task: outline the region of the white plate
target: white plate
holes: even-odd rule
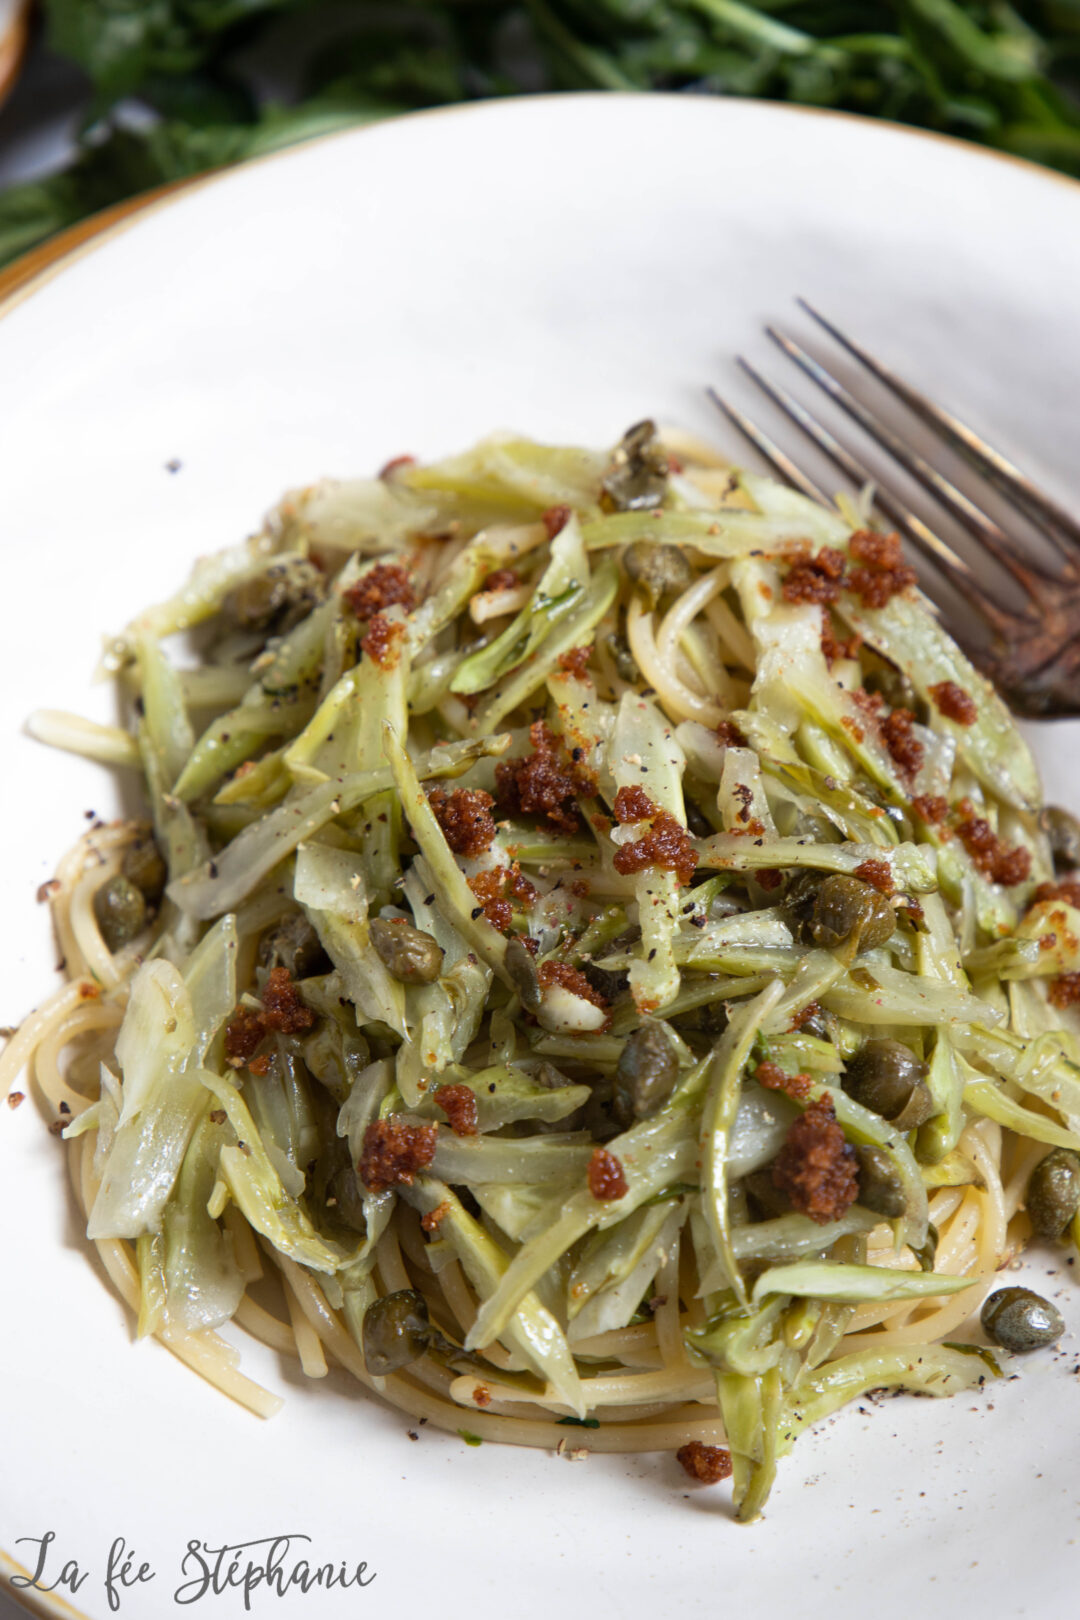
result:
[[[0,473],[5,611],[0,688],[5,830],[0,875],[7,941],[0,1018],[16,1021],[51,985],[52,943],[34,892],[91,811],[114,812],[117,793],[103,772],[51,754],[17,734],[25,711],[40,704],[108,711],[107,695],[85,692],[100,634],[177,581],[194,555],[242,536],[284,488],[324,474],[371,470],[396,452],[447,452],[499,425],[554,439],[604,443],[645,413],[676,420],[735,448],[705,407],[701,384],[718,379],[740,395],[730,356],[739,347],[763,353],[766,318],[801,326],[790,301],[801,292],[986,431],[1065,497],[1074,463],[1080,338],[1080,187],[957,144],[845,118],[735,101],[583,96],[511,102],[419,116],[326,141],[226,175],[160,208],[64,268],[0,320]],[[989,1394],[945,1404],[905,1399],[850,1411],[802,1442],[783,1468],[765,1523],[745,1530],[728,1522],[725,1490],[690,1491],[671,1457],[564,1459],[461,1442],[409,1426],[335,1377],[312,1388],[251,1345],[244,1365],[288,1397],[283,1415],[264,1425],[229,1404],[152,1343],[132,1345],[129,1321],[88,1257],[66,1189],[61,1153],[30,1104],[0,1115],[4,1359],[0,1549],[27,1564],[46,1530],[57,1533],[49,1579],[71,1558],[87,1573],[73,1607],[96,1620],[110,1613],[102,1579],[110,1543],[122,1536],[157,1573],[120,1607],[143,1620],[173,1614],[185,1545],[306,1534],[314,1562],[368,1562],[369,1588],[253,1596],[254,1613],[393,1616],[421,1604],[448,1616],[710,1615],[737,1606],[764,1617],[871,1606],[880,1620],[943,1620],[961,1603],[989,1615],[1064,1615],[1063,1586],[1076,1567],[1079,1400],[1074,1338]],[[1043,752],[1055,792],[1080,795],[1070,727],[1054,729]],[[1070,1275],[1041,1259],[1034,1271],[1080,1323]],[[205,1600],[204,1612],[243,1614],[236,1592]]]

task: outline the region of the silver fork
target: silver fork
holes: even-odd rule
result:
[[[1002,527],[859,400],[829,370],[792,339],[771,326],[765,329],[778,348],[906,470],[978,543],[1013,583],[1008,602],[888,487],[883,487],[810,411],[782,387],[767,379],[743,357],[737,357],[741,368],[769,398],[857,486],[872,485],[875,506],[959,592],[989,632],[989,641],[979,642],[956,616],[945,614],[950,630],[992,679],[1015,712],[1028,717],[1080,716],[1080,523],[1040,489],[1010,461],[959,420],[912,387],[837,328],[803,299],[797,302],[824,331],[977,472],[1024,522],[1034,528],[1049,544],[1054,560],[1046,565],[1036,560],[1020,534]],[[821,504],[832,508],[833,502],[763,430],[710,387],[709,397],[786,482]]]

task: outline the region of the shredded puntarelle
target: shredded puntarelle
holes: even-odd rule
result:
[[[994,1277],[1029,1236],[1028,1181],[1049,1150],[1080,1151],[1080,883],[1059,876],[1035,766],[1004,705],[928,612],[896,541],[682,444],[677,458],[646,422],[608,455],[497,438],[439,465],[394,462],[376,481],[326,482],[287,497],[255,540],[197,564],[187,584],[109,643],[106,660],[133,707],[130,732],[48,712],[31,723],[42,739],[143,773],[151,821],[93,828],[63,862],[51,896],[70,982],[12,1038],[0,1064],[6,1089],[27,1063],[68,1143],[90,1235],[140,1328],[262,1416],[277,1402],[245,1378],[217,1328],[235,1320],[318,1378],[333,1361],[406,1412],[473,1437],[550,1447],[583,1422],[591,1450],[674,1450],[702,1481],[733,1471],[738,1516],[759,1514],[781,1456],[802,1428],[877,1386],[948,1395],[997,1373],[973,1318]],[[279,1311],[248,1288],[277,1278]]]

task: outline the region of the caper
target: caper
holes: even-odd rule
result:
[[[879,694],[891,708],[902,707],[916,715],[922,705],[915,688],[907,675],[896,666],[883,660],[881,664],[866,671],[863,676],[863,686],[869,692]]]
[[[1057,806],[1048,806],[1040,813],[1040,822],[1050,844],[1056,871],[1071,870],[1080,866],[1080,821],[1066,810]]]
[[[788,882],[779,903],[779,910],[798,941],[803,941],[808,938],[814,907],[822,881],[820,873],[803,870],[797,872]]]
[[[641,675],[626,638],[621,634],[612,632],[604,639],[618,675],[623,681],[634,684],[641,680]]]
[[[291,912],[260,941],[259,958],[260,964],[268,968],[284,965],[293,979],[302,979],[331,971],[331,963],[315,929],[303,912]]]
[[[287,628],[289,621],[296,623],[321,600],[325,592],[323,575],[308,560],[294,559],[287,562],[276,562],[262,572],[243,582],[227,594],[222,603],[222,616],[237,628],[246,631],[262,631]]]
[[[1026,1198],[1026,1205],[1036,1236],[1049,1239],[1060,1238],[1080,1207],[1080,1156],[1068,1149],[1055,1148],[1035,1167],[1029,1179]]]
[[[363,1318],[362,1331],[363,1352],[368,1371],[374,1376],[384,1376],[411,1364],[425,1353],[431,1333],[426,1302],[417,1290],[403,1289],[379,1298],[368,1308]]]
[[[777,1218],[792,1213],[793,1207],[788,1194],[773,1181],[771,1169],[767,1167],[749,1173],[744,1177],[743,1184],[752,1202],[752,1213],[759,1219]]]
[[[440,977],[444,955],[443,950],[432,936],[415,928],[405,921],[374,917],[369,924],[369,934],[374,948],[393,978],[405,984],[431,984]]]
[[[668,459],[661,445],[657,442],[655,422],[644,420],[629,429],[614,452],[609,466],[601,482],[600,505],[605,512],[643,510],[660,507],[667,493]]]
[[[627,1039],[620,1054],[615,1073],[613,1104],[616,1119],[624,1128],[655,1113],[663,1104],[674,1089],[678,1076],[678,1059],[671,1041],[659,1024],[644,1024]]]
[[[152,906],[160,901],[168,878],[167,867],[148,827],[139,833],[134,842],[125,849],[121,867],[122,873],[143,895]]]
[[[831,874],[820,884],[814,901],[809,931],[816,944],[831,949],[853,942],[857,952],[873,949],[885,943],[893,934],[896,924],[895,912],[885,897],[871,885],[857,878],[841,874]]]
[[[1065,1325],[1062,1317],[1054,1305],[1031,1290],[1021,1287],[1010,1287],[993,1293],[983,1304],[980,1318],[984,1330],[989,1338],[1004,1349],[1018,1353],[1025,1353],[1054,1344],[1063,1334]]]
[[[889,1219],[897,1219],[906,1213],[907,1199],[900,1176],[890,1156],[879,1148],[867,1145],[857,1145],[855,1151],[858,1167],[858,1202],[866,1208]]]
[[[543,997],[534,960],[523,940],[515,935],[508,940],[504,961],[506,969],[520,997],[523,1007],[530,1012],[536,1012],[542,1004]]]
[[[896,1122],[907,1110],[920,1086],[930,1096],[924,1083],[927,1067],[905,1043],[890,1039],[870,1039],[847,1061],[842,1079],[843,1088],[855,1101],[891,1122]]]
[[[642,591],[650,608],[655,608],[664,596],[679,594],[692,585],[696,576],[693,567],[679,547],[641,540],[631,544],[624,553],[623,562],[627,574]]]
[[[118,951],[140,933],[146,922],[147,907],[144,895],[130,880],[122,875],[116,875],[95,892],[93,903],[94,914],[106,947],[112,952]]]

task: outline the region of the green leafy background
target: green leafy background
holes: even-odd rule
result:
[[[67,225],[142,190],[283,146],[311,135],[425,106],[543,89],[652,89],[762,97],[864,113],[964,137],[1080,176],[1080,0],[1040,0],[1014,5],[995,0],[773,0],[755,6],[739,0],[473,0],[385,5],[341,0],[45,0],[47,41],[87,72],[93,92],[77,159],[65,172],[0,194],[0,265]],[[265,66],[290,63],[288,93],[283,93]]]

